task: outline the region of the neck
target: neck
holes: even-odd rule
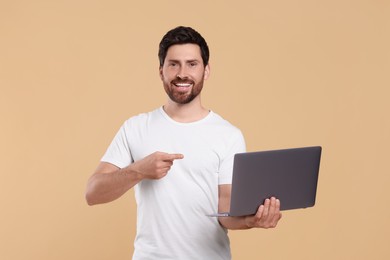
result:
[[[188,123],[197,121],[202,119],[208,115],[209,111],[205,108],[202,105],[200,101],[200,95],[198,95],[194,100],[187,104],[179,104],[169,99],[168,99],[167,103],[163,106],[164,110],[167,114],[170,117],[174,120],[181,123]]]

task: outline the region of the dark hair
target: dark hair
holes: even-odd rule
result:
[[[160,67],[162,67],[168,51],[169,47],[176,44],[182,44],[191,43],[196,44],[200,47],[202,59],[205,67],[208,63],[209,59],[209,49],[207,44],[204,38],[196,31],[190,27],[179,26],[167,32],[160,42],[159,47],[158,58],[159,56]]]

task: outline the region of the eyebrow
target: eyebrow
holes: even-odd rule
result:
[[[200,62],[200,60],[196,59],[192,59],[184,61],[187,63],[196,62]],[[168,62],[173,62],[180,63],[180,60],[173,59],[169,59]]]

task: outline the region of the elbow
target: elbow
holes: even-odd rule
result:
[[[93,198],[93,196],[92,196],[90,191],[87,190],[85,194],[85,199],[88,205],[91,206],[95,205],[96,203]]]
[[[87,191],[85,195],[85,199],[88,205],[91,206],[95,205],[96,204],[93,199],[89,192]]]
[[[85,199],[88,205],[91,206],[98,204],[96,198],[96,186],[90,179],[89,182],[88,182],[85,194]]]

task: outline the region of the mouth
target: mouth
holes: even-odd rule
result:
[[[186,91],[194,85],[194,83],[192,82],[173,82],[172,84],[175,86],[177,90],[181,92],[182,91]]]

